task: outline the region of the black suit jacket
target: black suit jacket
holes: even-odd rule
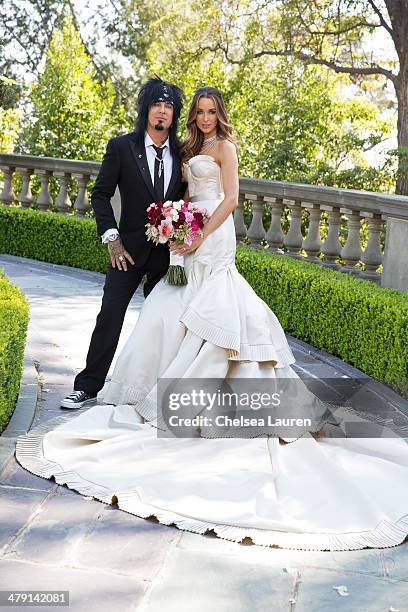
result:
[[[167,245],[160,245],[156,246],[146,238],[147,208],[151,203],[158,200],[149,171],[144,142],[144,133],[140,138],[135,131],[127,134],[110,139],[96,180],[91,195],[91,204],[95,214],[98,231],[101,236],[109,228],[117,228],[126,249],[131,255],[138,267],[144,265],[153,249],[162,254],[164,265],[168,264],[169,250]],[[178,200],[182,198],[186,188],[186,184],[182,182],[180,157],[178,151],[171,150],[173,161],[171,179],[164,200]],[[118,228],[110,201],[118,185],[121,199],[121,214]]]

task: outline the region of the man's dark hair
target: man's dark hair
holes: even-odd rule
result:
[[[137,111],[138,113],[135,125],[135,131],[137,136],[140,140],[144,140],[144,136],[147,125],[147,120],[150,106],[155,102],[160,101],[168,101],[172,103],[174,110],[172,124],[169,130],[170,148],[175,151],[179,151],[180,146],[180,142],[177,136],[178,122],[182,106],[182,90],[177,86],[161,79],[159,76],[155,75],[147,80],[141,87],[138,95],[137,104]]]

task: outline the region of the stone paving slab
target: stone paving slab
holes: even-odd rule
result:
[[[241,612],[273,610],[286,610],[288,601],[292,595],[294,584],[293,577],[279,568],[261,563],[245,563],[236,556],[225,557],[219,554],[205,553],[183,549],[173,549],[169,555],[165,568],[144,599],[140,612],[162,612],[164,603],[166,612],[206,612],[210,611]],[[182,581],[182,597],[179,589]]]
[[[37,374],[33,361],[29,358],[25,358],[24,367],[17,407],[16,408],[10,420],[6,430],[2,435],[9,437],[15,437],[27,432],[31,424],[39,393],[38,385]]]
[[[325,612],[329,610],[337,610],[341,612],[361,611],[372,612],[382,611],[387,612],[392,608],[401,612],[406,612],[408,608],[408,583],[394,581],[387,579],[374,579],[370,576],[358,574],[343,574],[339,572],[335,573],[324,570],[317,570],[307,568],[302,573],[299,580],[299,586],[296,598],[296,612]],[[349,595],[342,596],[332,587],[345,586]]]
[[[32,515],[39,511],[44,501],[48,496],[48,492],[44,490],[37,490],[12,486],[0,486],[0,558],[2,558],[9,548],[12,547],[15,540],[19,533],[31,519]]]
[[[40,563],[70,566],[80,569],[117,573],[149,580],[153,579],[159,571],[164,561],[169,546],[180,537],[180,530],[160,524],[153,520],[145,520],[93,499],[85,497],[64,487],[58,487],[56,494],[48,497],[44,502],[40,513],[34,517],[25,530],[13,544],[12,552],[8,551],[4,558],[12,558]]]
[[[404,580],[403,567],[408,574],[408,547],[403,546],[385,550],[371,549],[352,551],[308,551],[281,549],[276,549],[248,544],[238,544],[207,535],[197,539],[195,534],[184,532],[177,546],[182,549],[232,558],[236,557],[246,564],[262,564],[277,568],[284,572],[286,567],[291,571],[296,569],[300,571],[307,567],[317,569],[322,569],[346,573],[366,574],[375,577],[391,577],[397,580]],[[389,551],[395,551],[400,549],[400,556],[401,573],[391,574],[390,568],[396,565],[388,555]]]
[[[7,465],[0,474],[0,487],[16,487],[20,488],[47,491],[51,490],[55,485],[53,481],[39,477],[24,469],[16,460],[14,454],[14,446],[15,442],[13,439],[13,455],[8,462]]]
[[[47,564],[57,564],[67,566],[80,566],[80,557],[78,552],[82,539],[86,537],[95,522],[103,511],[104,506],[96,500],[88,499],[81,495],[66,495],[64,487],[58,487],[58,495],[55,488],[55,492],[50,494],[42,503],[41,510],[27,524],[25,529],[14,542],[11,550],[6,552],[5,557]]]
[[[78,555],[82,567],[91,567],[142,578],[146,580],[154,580],[165,563],[169,548],[181,538],[181,532],[175,526],[171,527],[160,524],[156,519],[143,519],[106,505],[91,529],[78,548]]]
[[[32,426],[68,412],[60,409],[60,399],[71,391],[74,374],[83,367],[90,337],[100,305],[104,277],[100,274],[8,256],[0,256],[0,266],[27,295],[31,313],[27,349],[29,364],[35,361],[40,385],[40,396],[30,414],[27,405],[33,404],[34,386],[22,393],[22,415],[16,413],[7,435],[0,436],[0,588],[31,589],[70,589],[72,610],[141,610],[149,612],[178,610],[219,612],[264,610],[279,611],[328,610],[334,607],[344,610],[388,611],[390,606],[401,612],[408,612],[408,542],[394,548],[339,552],[292,551],[229,542],[210,535],[203,536],[133,516],[113,507],[85,497],[51,480],[39,478],[20,467],[13,456],[16,434],[32,422]],[[363,379],[365,375],[339,359],[288,336],[296,358],[295,370],[316,384],[323,373],[331,378],[331,399],[338,398],[353,378]],[[140,289],[132,301],[127,314],[117,355],[136,321],[143,297]],[[406,404],[391,390],[375,382],[369,390],[404,411]],[[331,587],[346,584],[351,595],[343,598]]]
[[[7,465],[10,460],[14,454],[15,447],[16,441],[15,437],[8,437],[1,435],[0,438],[0,475]]]
[[[33,608],[43,610],[78,612],[133,612],[138,609],[149,584],[138,578],[126,576],[116,573],[111,573],[88,571],[67,566],[56,566],[20,561],[0,559],[0,590],[39,590],[44,591],[55,590],[60,591],[65,590],[70,592],[70,605],[62,607],[52,606]],[[32,607],[20,606],[3,608],[3,609],[24,612],[33,609]]]

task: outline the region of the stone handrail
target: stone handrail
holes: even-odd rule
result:
[[[356,190],[246,178],[240,178],[239,203],[234,215],[237,238],[249,240],[252,246],[315,263],[374,281],[385,287],[393,287],[402,291],[408,290],[408,271],[406,246],[408,242],[408,197]],[[34,203],[30,187],[31,176],[37,175],[41,182],[41,190],[35,205],[45,212],[55,206],[57,212],[64,214],[74,211],[77,215],[84,216],[89,208],[87,189],[88,183],[98,175],[100,163],[94,162],[9,154],[0,154],[0,170],[4,176],[0,202],[10,205],[16,203],[24,207],[31,207]],[[49,191],[49,179],[55,175],[59,184],[59,193],[54,203]],[[361,245],[360,230],[363,219],[367,223],[368,241],[364,251]],[[328,215],[327,237],[322,242],[320,234],[322,215],[325,211]],[[16,171],[22,176],[22,185],[20,193],[16,195],[13,190],[13,176]],[[70,200],[69,185],[71,178],[77,180],[78,192],[74,203]],[[244,220],[244,202],[252,208],[252,219],[247,229]],[[264,229],[263,220],[266,205],[270,207],[271,223],[268,231]],[[289,210],[289,228],[286,235],[282,227],[282,218],[285,210]],[[302,236],[302,212],[307,211],[308,221],[307,236]],[[343,246],[339,239],[340,223],[344,220],[347,236]],[[386,237],[384,253],[381,248],[380,233],[386,228]],[[116,192],[112,203],[117,216],[120,199]],[[382,264],[383,270],[382,274],[377,270]]]

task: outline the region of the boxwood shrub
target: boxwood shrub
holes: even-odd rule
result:
[[[387,382],[400,391],[407,391],[408,365],[408,295],[395,290],[382,288],[369,281],[357,278],[310,263],[244,246],[238,246],[236,259],[237,267],[258,294],[274,311],[286,332],[342,359],[375,378]],[[108,262],[107,250],[98,237],[94,220],[4,206],[0,206],[0,252],[96,271],[105,272]]]
[[[286,332],[320,349],[337,356],[373,377],[388,383],[405,394],[408,388],[408,294],[394,290],[382,288],[371,282],[306,262],[241,246],[237,251],[236,261],[238,269],[259,295],[276,314]]]
[[[50,212],[45,212],[11,206],[0,205],[0,252],[11,254],[23,257],[95,271],[106,272],[109,258],[106,246],[102,244],[100,238],[97,233],[95,221],[90,218],[82,218]]]
[[[24,359],[24,351],[28,322],[28,306],[22,292],[12,285],[4,273],[0,269],[0,433],[4,430],[10,419],[14,410],[19,391]]]

